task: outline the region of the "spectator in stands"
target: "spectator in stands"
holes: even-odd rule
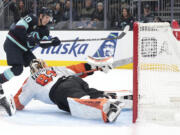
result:
[[[28,11],[25,7],[23,0],[20,0],[19,3],[18,9],[19,11],[20,18],[26,16],[28,13]]]
[[[110,22],[110,25],[111,29],[115,29],[118,28],[118,21],[121,15],[121,10],[120,12],[121,7],[120,2],[117,0],[113,1],[109,1],[112,3],[109,5],[108,18]]]
[[[93,16],[93,20],[96,21],[103,21],[104,20],[104,16],[103,3],[102,2],[98,2],[97,4],[97,8]]]
[[[154,22],[163,22],[161,18],[156,16],[154,19]]]
[[[78,17],[80,18],[83,6],[83,1],[81,0],[74,0],[74,3],[76,3],[75,8],[76,8]]]
[[[94,11],[95,13],[95,8],[93,8],[92,4],[92,0],[85,0],[85,8],[82,9],[81,14],[81,20],[92,20],[93,19]]]
[[[65,7],[63,15],[63,20],[66,21],[70,19],[70,0],[66,0],[65,5]],[[77,13],[75,9],[73,7],[72,12],[72,19],[76,21],[79,19]]]
[[[28,9],[28,13],[32,13],[37,14],[40,8],[39,4],[39,0],[36,1],[38,2],[33,1],[29,1],[25,3],[28,5],[29,5],[27,11]]]
[[[9,6],[10,11],[11,10],[13,14],[14,22],[15,23],[22,17],[26,16],[28,14],[28,10],[26,8],[25,10],[24,2],[21,0],[19,1],[19,5],[17,7],[17,1],[15,0],[13,0],[11,4]]]
[[[141,19],[141,21],[145,23],[152,22],[153,22],[154,18],[154,16],[151,12],[150,6],[148,5],[149,4],[145,5],[143,9],[144,9],[144,13]]]
[[[9,21],[8,15],[9,13],[9,8],[7,8],[7,7],[10,2],[9,0],[2,0],[4,1],[0,1],[0,20],[1,18],[0,23],[0,27],[1,25],[3,29],[9,29],[9,24],[10,26]]]
[[[9,6],[10,11],[12,11],[14,20],[14,22],[15,24],[18,20],[19,22],[20,17],[18,9],[17,1],[16,0],[12,0],[12,2]]]
[[[48,4],[53,4],[56,3],[54,4],[59,3],[65,3],[65,0],[51,0],[46,4],[50,5]]]
[[[133,28],[134,19],[131,15],[128,9],[129,8],[123,8],[122,10],[122,14],[118,22],[118,25],[121,30],[123,30],[127,24],[128,25],[130,26],[130,30],[134,29]]]
[[[53,11],[53,23],[57,23],[63,20],[63,11],[60,5],[60,3],[56,3],[55,8]]]

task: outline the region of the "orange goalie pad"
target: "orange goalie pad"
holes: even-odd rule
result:
[[[107,102],[107,99],[103,98],[99,99],[85,99],[73,98],[75,101],[80,103],[83,104],[93,107],[94,107],[101,110],[102,108],[103,110],[103,104]]]
[[[68,98],[68,102],[70,106],[71,114],[75,116],[84,118],[87,117],[88,119],[91,118],[93,119],[94,118],[98,116],[100,115],[98,114],[101,114],[101,118],[102,118],[104,122],[107,122],[107,111],[109,108],[108,99],[103,98],[97,99],[86,99],[72,98]]]

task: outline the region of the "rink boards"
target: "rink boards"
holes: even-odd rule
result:
[[[87,39],[110,38],[114,38],[118,36],[123,31],[52,31],[50,33],[52,36],[56,36],[62,40],[66,40],[71,39],[75,41],[73,42],[64,42],[62,43],[58,46],[54,47],[50,47],[46,49],[44,49],[40,47],[34,48],[33,52],[38,58],[42,58],[45,59],[48,64],[48,65],[55,66],[64,66],[81,63],[82,62],[86,62],[87,55],[88,56],[92,56],[97,58],[102,57],[113,56],[115,61],[116,60],[128,58],[133,56],[133,35],[132,31],[127,32],[127,34],[121,39],[106,40],[96,41],[87,41],[79,42],[76,40],[81,39]],[[6,38],[7,32],[9,31],[1,31],[0,36],[0,43],[1,41],[0,52],[1,55],[0,60],[0,65],[2,66],[7,65],[5,52],[4,54],[3,44]],[[132,68],[132,63],[119,67],[122,68]]]

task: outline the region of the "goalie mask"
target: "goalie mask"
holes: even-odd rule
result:
[[[44,60],[40,59],[33,59],[30,63],[30,70],[31,74],[33,74],[39,71],[39,69],[43,69],[43,68],[47,67],[47,66]]]

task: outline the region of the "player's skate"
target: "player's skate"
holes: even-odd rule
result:
[[[132,97],[132,92],[129,90],[120,90],[118,91],[114,91],[116,92],[110,91],[105,91],[104,94],[107,98],[112,99],[116,99],[123,100],[127,99],[125,100],[132,100],[133,96]]]
[[[117,99],[117,93],[111,92],[104,92],[105,97],[109,99]]]
[[[12,95],[8,101],[7,98],[4,94],[1,83],[0,86],[0,107],[4,108],[6,112],[7,112],[9,116],[11,116],[15,113],[16,109],[14,101]]]
[[[112,122],[116,121],[117,117],[119,116],[123,106],[125,105],[123,102],[116,100],[112,101],[109,102],[111,102],[110,105],[109,110],[107,114],[107,119],[108,121],[106,122]]]
[[[2,84],[0,82],[0,99],[4,97],[4,92],[2,88]]]
[[[132,108],[133,96],[131,92],[127,91],[128,92],[124,91],[126,92],[122,91],[123,92],[119,91],[121,92],[104,92],[105,97],[109,99],[116,99],[121,101],[125,103],[125,104],[124,108],[131,109]]]

